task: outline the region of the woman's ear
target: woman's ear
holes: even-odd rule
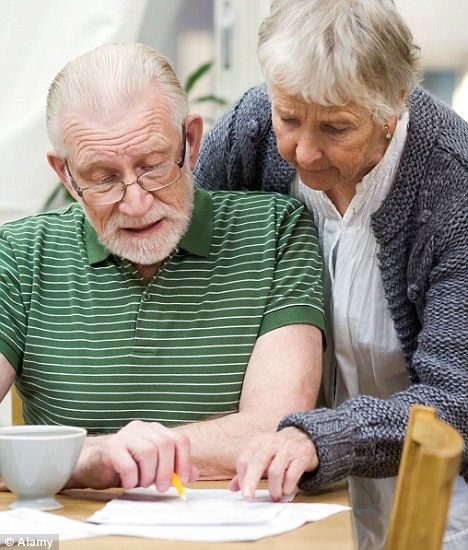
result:
[[[52,151],[47,153],[47,159],[50,165],[56,173],[63,184],[74,199],[77,200],[78,196],[68,177],[66,173],[65,160],[61,157],[54,151]]]
[[[186,133],[186,137],[189,147],[189,161],[190,167],[193,171],[197,159],[201,141],[203,133],[203,120],[201,116],[192,114],[186,117],[185,122]]]

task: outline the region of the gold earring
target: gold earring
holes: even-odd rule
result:
[[[389,128],[386,124],[384,125],[385,135],[386,139],[389,140],[392,138],[392,134],[390,132]]]

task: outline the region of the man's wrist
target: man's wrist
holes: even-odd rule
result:
[[[64,488],[70,489],[71,488],[87,488],[91,485],[85,481],[87,476],[83,476],[83,471],[87,465],[89,470],[90,455],[90,450],[99,445],[107,438],[110,436],[106,435],[102,435],[94,436],[95,435],[86,437],[78,460],[74,470],[71,476],[67,482]]]

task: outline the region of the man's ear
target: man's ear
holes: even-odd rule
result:
[[[61,157],[54,151],[47,152],[47,159],[50,165],[56,173],[63,184],[74,199],[77,200],[78,198],[77,194],[75,190],[71,184],[66,174],[65,169],[65,160]]]
[[[203,133],[203,121],[200,115],[191,114],[187,116],[185,120],[186,136],[187,141],[189,145],[189,164],[191,169],[193,170],[197,159],[201,141]]]

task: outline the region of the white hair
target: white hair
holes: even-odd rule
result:
[[[104,114],[133,105],[146,95],[150,87],[156,85],[168,101],[173,125],[179,130],[188,111],[187,97],[174,71],[168,58],[148,46],[138,43],[123,43],[121,44],[105,44],[69,62],[57,75],[50,86],[47,98],[47,109],[46,113],[48,136],[55,150],[62,157],[66,157],[66,148],[62,133],[62,116],[67,112],[92,116]]]
[[[269,86],[276,86],[291,95],[300,95],[307,101],[330,107],[353,103],[367,108],[373,115],[376,122],[383,122],[386,117],[401,113],[406,107],[405,102],[412,89],[421,80],[420,49],[413,42],[412,33],[396,9],[393,0],[273,0],[270,14],[262,23],[259,30],[258,47],[258,57],[265,78]]]

